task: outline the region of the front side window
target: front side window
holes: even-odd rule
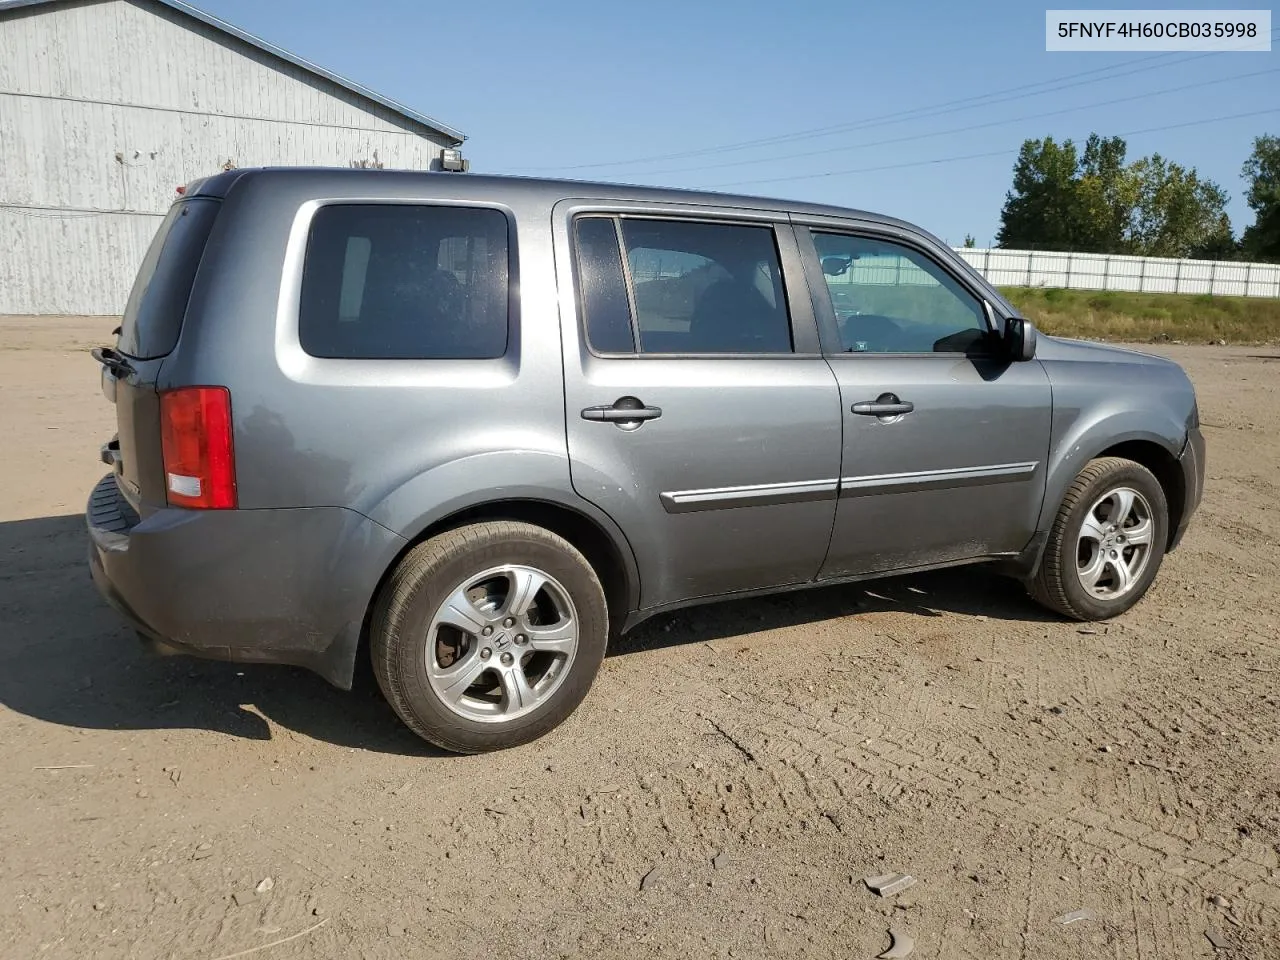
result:
[[[576,237],[579,280],[589,344],[597,351],[655,354],[786,353],[793,351],[790,324],[774,233],[772,227],[653,219],[586,217],[577,221]]]
[[[813,239],[839,327],[842,349],[847,352],[896,353],[980,353],[988,343],[987,325],[981,303],[935,262],[914,249],[885,240],[848,235],[814,232]]]
[[[507,218],[501,211],[481,208],[388,204],[337,204],[321,207],[312,221],[302,279],[298,335],[303,349],[315,357],[365,359],[478,359],[502,357],[507,349],[509,302],[509,243]]]

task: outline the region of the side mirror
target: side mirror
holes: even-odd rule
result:
[[[822,269],[825,275],[835,277],[844,275],[850,268],[854,259],[852,256],[840,256],[832,255],[821,258]]]
[[[1004,335],[1004,340],[1010,358],[1015,361],[1029,361],[1035,357],[1037,335],[1034,325],[1028,320],[1016,317],[1006,320]]]

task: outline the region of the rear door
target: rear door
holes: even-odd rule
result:
[[[115,348],[105,348],[95,353],[103,363],[102,382],[104,394],[116,404],[118,435],[106,448],[104,459],[113,463],[120,489],[136,510],[145,511],[165,505],[166,500],[159,417],[159,400],[156,385],[161,365],[177,344],[198,266],[220,205],[218,199],[196,198],[177,201],[163,220],[139,270],[124,313]]]
[[[989,322],[982,296],[953,265],[924,239],[895,228],[817,226],[799,233],[829,360],[839,382],[844,426],[840,494],[830,552],[820,575],[825,578],[891,571],[1019,552],[1033,537],[1044,493],[1052,404],[1049,380],[1039,361],[1010,362]]]
[[[566,200],[556,207],[555,220],[565,362],[567,435],[575,491],[609,513],[626,534],[637,556],[642,578],[642,607],[701,597],[812,580],[822,563],[833,521],[840,452],[839,390],[821,355],[794,234],[782,213],[624,204],[597,207]]]

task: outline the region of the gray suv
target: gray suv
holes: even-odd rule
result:
[[[1205,456],[1193,386],[1178,365],[1140,353],[1040,336],[992,286],[934,237],[905,222],[847,209],[704,193],[463,174],[254,168],[194,182],[169,211],[142,266],[114,346],[96,349],[105,394],[116,406],[119,433],[101,452],[112,470],[92,492],[87,511],[92,576],[103,595],[149,639],[199,656],[300,665],[347,689],[359,655],[370,656],[383,693],[409,728],[444,748],[470,753],[528,742],[562,722],[586,695],[610,638],[656,613],[706,601],[984,561],[1025,582],[1036,599],[1067,618],[1114,618],[1142,598],[1200,501]]]

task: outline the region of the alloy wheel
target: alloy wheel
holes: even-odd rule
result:
[[[507,722],[527,714],[551,697],[567,676],[578,647],[579,623],[577,612],[567,590],[550,574],[528,565],[503,565],[478,573],[458,585],[437,609],[429,626],[426,669],[431,688],[445,707],[469,720],[492,723]]]

